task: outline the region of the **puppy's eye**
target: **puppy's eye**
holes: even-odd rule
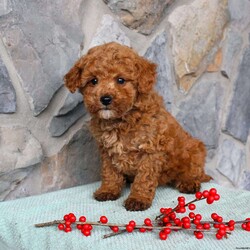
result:
[[[96,85],[98,83],[98,79],[97,78],[93,78],[93,79],[89,81],[94,85]]]
[[[125,79],[121,78],[117,78],[117,83],[120,84],[124,84],[125,83]]]

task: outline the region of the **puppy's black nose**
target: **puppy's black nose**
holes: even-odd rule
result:
[[[112,101],[112,97],[108,95],[104,95],[106,96],[102,96],[100,99],[101,103],[106,106],[110,105]]]

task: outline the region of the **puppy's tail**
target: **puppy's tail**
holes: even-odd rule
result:
[[[210,182],[208,181],[212,180],[214,179],[210,176],[206,174],[205,173],[201,179],[201,182]]]

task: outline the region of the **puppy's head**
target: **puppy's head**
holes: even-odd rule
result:
[[[133,106],[139,94],[146,94],[151,91],[156,80],[156,65],[141,57],[130,48],[114,42],[98,46],[97,46],[89,50],[87,54],[78,60],[76,63],[64,77],[66,86],[71,92],[75,92],[78,88],[83,95],[84,102],[90,114],[99,116],[102,119],[113,119],[121,117],[134,107]]]

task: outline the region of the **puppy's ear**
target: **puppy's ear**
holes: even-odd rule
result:
[[[81,75],[83,70],[84,64],[84,60],[85,59],[81,58],[75,64],[64,77],[65,86],[69,89],[71,93],[73,93],[75,92],[77,88],[81,87],[83,84],[81,79]]]
[[[137,60],[136,66],[138,70],[138,89],[139,93],[148,93],[151,89],[152,91],[153,86],[156,82],[157,72],[156,74],[156,69],[157,67],[155,63],[153,63],[142,57],[139,57],[138,62]]]

